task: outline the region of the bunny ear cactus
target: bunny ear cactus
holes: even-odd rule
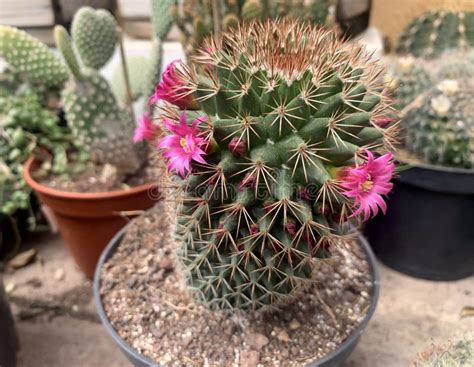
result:
[[[151,17],[154,28],[156,38],[161,40],[165,38],[171,28],[173,21],[173,17],[172,10],[176,0],[152,0],[152,12]]]
[[[182,108],[180,112],[167,105],[161,118],[167,133],[158,143],[182,191],[177,234],[184,243],[182,257],[187,273],[188,286],[211,308],[255,310],[264,307],[277,307],[278,303],[290,300],[301,286],[310,281],[315,258],[329,256],[331,249],[343,239],[342,223],[350,217],[361,216],[366,219],[386,207],[382,196],[390,191],[394,165],[388,149],[395,136],[396,123],[382,124],[390,110],[384,87],[379,83],[381,71],[360,46],[344,44],[330,31],[287,20],[262,23],[253,22],[208,41],[193,60],[195,70],[176,62],[170,65],[151,102],[159,98]]]
[[[397,53],[402,54],[412,54],[416,56],[429,58],[437,56],[448,49],[474,47],[474,12],[430,11],[412,21],[401,34],[397,48]]]
[[[97,70],[103,67],[109,60],[113,54],[117,43],[116,22],[113,16],[106,10],[102,9],[96,10],[90,7],[82,7],[75,15],[71,27],[71,34],[79,54],[84,65]]]
[[[133,144],[132,139],[134,123],[126,111],[119,107],[108,83],[98,72],[90,68],[81,68],[67,31],[62,26],[55,26],[55,37],[56,43],[64,58],[71,73],[72,77],[64,89],[62,95],[64,107],[71,130],[81,144],[85,146],[95,159],[101,163],[108,163],[114,165],[123,173],[133,173],[139,168],[144,158],[141,147]]]
[[[68,79],[68,74],[66,68],[47,46],[25,32],[15,28],[6,26],[0,26],[0,58],[4,58],[7,63],[18,72],[22,74],[27,80],[33,84],[56,88],[60,88]]]
[[[420,102],[419,106],[410,109],[403,120],[406,136],[405,147],[425,161],[432,164],[466,168],[474,168],[474,108],[472,102],[474,98],[474,86],[472,79],[468,81],[444,80],[424,96]]]

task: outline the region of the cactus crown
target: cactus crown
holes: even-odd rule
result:
[[[474,46],[474,33],[472,30],[474,26],[474,12],[430,11],[415,19],[405,28],[400,37],[396,53],[403,54],[409,53],[417,56],[430,58],[437,56],[447,50],[455,48],[464,48]]]
[[[389,110],[385,90],[379,82],[381,71],[360,46],[345,45],[331,32],[306,24],[285,20],[262,23],[252,22],[222,36],[208,40],[194,60],[196,69],[175,68],[175,84],[163,98],[181,107],[192,95],[196,96],[202,110],[178,112],[166,106],[163,122],[170,133],[159,142],[170,167],[181,173],[189,168],[185,179],[177,178],[183,193],[179,213],[178,234],[184,243],[182,258],[187,270],[188,285],[211,307],[230,309],[256,309],[275,306],[292,296],[301,285],[311,280],[311,271],[316,257],[326,257],[343,236],[341,224],[352,214],[356,215],[363,211],[346,189],[350,186],[342,177],[355,169],[365,170],[374,160],[369,150],[377,148],[384,153],[393,139],[396,126],[381,128],[377,123]],[[362,184],[369,194],[376,185],[367,177]],[[391,169],[386,159],[379,167]]]

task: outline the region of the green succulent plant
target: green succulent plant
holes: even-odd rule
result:
[[[7,26],[0,26],[0,58],[3,58],[10,66],[23,75],[25,79],[34,84],[49,87],[61,88],[68,78],[68,74],[66,68],[47,46],[25,32],[15,28]]]
[[[24,163],[33,153],[42,152],[49,152],[53,158],[48,161],[47,171],[59,174],[67,173],[68,167],[67,150],[80,150],[74,143],[72,136],[68,128],[60,125],[59,118],[42,104],[42,96],[36,91],[24,84],[19,88],[17,84],[16,90],[8,90],[0,87],[0,210],[0,214],[9,216],[21,209],[26,210],[30,209],[30,196],[31,190],[26,184],[22,177]],[[30,220],[34,221],[34,216],[30,216]]]
[[[474,108],[472,103],[474,96],[474,84],[470,81],[445,80],[441,82],[421,98],[418,105],[408,111],[403,120],[403,125],[406,131],[405,147],[426,162],[437,165],[450,166],[464,168],[474,168]]]
[[[403,31],[400,37],[396,50],[400,54],[412,54],[418,57],[424,57],[428,58],[435,57],[450,49],[459,48],[474,47],[474,12],[430,11],[413,20]]]
[[[71,27],[71,34],[75,45],[84,66],[98,70],[104,66],[110,59],[114,53],[117,42],[117,34],[116,30],[117,26],[115,19],[107,10],[101,9],[96,10],[90,7],[81,7],[74,16]]]
[[[182,108],[193,104],[188,99],[193,92],[201,109],[194,111],[185,110],[186,124],[170,125],[169,120],[165,125],[171,133],[160,142],[170,166],[180,172],[180,157],[194,148],[198,155],[184,178],[175,177],[183,192],[179,207],[177,236],[183,243],[182,258],[190,289],[211,308],[255,310],[291,301],[300,287],[312,281],[312,269],[317,258],[326,258],[344,237],[343,223],[352,212],[352,203],[343,193],[339,179],[341,172],[361,161],[367,150],[377,147],[382,154],[391,143],[395,130],[391,127],[381,128],[377,122],[390,111],[386,90],[380,82],[380,71],[361,47],[342,44],[335,33],[289,20],[275,22],[253,23],[205,42],[200,51],[192,60],[193,68],[167,70],[169,80],[161,85],[160,94],[169,87],[169,94],[164,99]],[[204,140],[210,142],[199,150],[195,149]],[[168,109],[164,118],[170,119]]]
[[[412,57],[401,57],[391,62],[390,72],[388,72],[386,77],[395,100],[395,107],[400,111],[412,103],[422,94],[432,87],[434,82],[434,78],[429,68],[424,60],[416,59]]]
[[[132,137],[135,124],[127,110],[120,108],[109,84],[94,68],[82,68],[77,58],[70,38],[66,30],[61,26],[55,26],[55,40],[71,73],[71,78],[63,91],[62,96],[67,119],[72,132],[96,160],[101,163],[108,163],[114,165],[123,173],[133,173],[139,168],[145,158],[142,144],[133,144]]]

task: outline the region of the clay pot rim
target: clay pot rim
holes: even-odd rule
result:
[[[156,186],[156,182],[152,182],[144,184],[125,190],[118,190],[103,192],[95,192],[85,193],[64,191],[51,188],[41,184],[33,179],[30,172],[35,164],[38,163],[36,157],[32,156],[26,161],[23,171],[23,176],[26,182],[33,190],[45,195],[51,196],[52,197],[82,201],[92,201],[117,198],[135,194],[146,190],[150,190]]]

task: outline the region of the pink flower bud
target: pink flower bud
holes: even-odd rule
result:
[[[228,147],[232,154],[237,157],[241,157],[245,155],[247,151],[247,145],[245,141],[236,137],[232,138],[232,139],[228,145]]]

